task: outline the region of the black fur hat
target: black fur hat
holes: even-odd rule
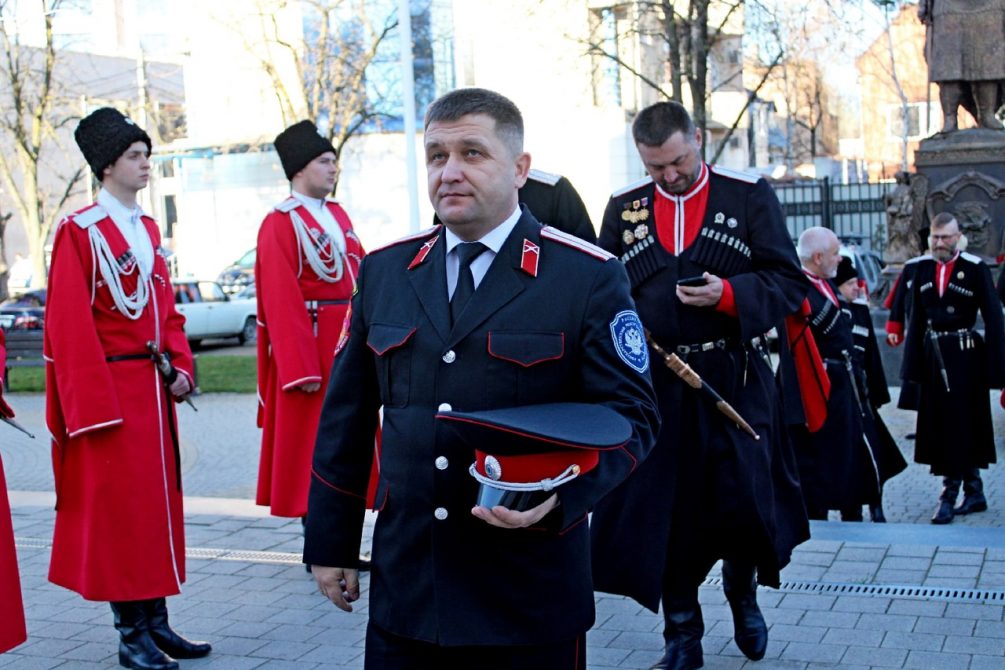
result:
[[[114,108],[104,107],[95,111],[80,121],[74,133],[76,142],[95,175],[100,181],[103,177],[103,170],[114,163],[134,142],[143,141],[147,146],[148,150],[152,150],[152,143],[149,135],[129,118]]]
[[[851,279],[857,279],[858,275],[851,258],[847,256],[842,255],[834,280],[835,284],[838,286]]]
[[[289,181],[308,164],[318,156],[329,151],[335,153],[335,149],[329,140],[322,136],[314,123],[308,120],[304,120],[287,128],[276,137],[274,144],[281,161],[286,176]]]

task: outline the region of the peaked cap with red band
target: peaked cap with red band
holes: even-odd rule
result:
[[[553,489],[595,468],[599,462],[600,452],[621,448],[631,438],[631,426],[625,418],[606,406],[583,403],[550,403],[474,412],[442,411],[435,417],[453,436],[474,449],[476,458],[469,471],[481,485],[477,504],[489,507],[498,505],[522,511],[541,503],[551,495]]]

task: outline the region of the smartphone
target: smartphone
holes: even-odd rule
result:
[[[707,281],[703,275],[695,276],[678,279],[677,284],[680,286],[695,287],[707,285]]]

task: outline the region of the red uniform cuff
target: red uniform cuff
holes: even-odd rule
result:
[[[900,322],[894,321],[887,321],[885,327],[886,332],[889,334],[895,334],[902,338],[904,331],[904,324]]]
[[[715,308],[719,312],[735,317],[738,316],[734,293],[729,280],[722,280],[723,287],[723,291],[719,301]]]

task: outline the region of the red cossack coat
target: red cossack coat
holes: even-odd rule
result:
[[[352,228],[348,215],[337,203],[330,201],[326,204],[345,237],[346,247],[341,278],[335,282],[324,281],[311,266],[292,220],[293,211],[302,219],[318,252],[324,257],[332,254],[332,244],[319,224],[299,201],[290,197],[266,215],[259,229],[255,275],[258,310],[258,424],[263,430],[256,503],[270,507],[273,515],[283,517],[300,517],[306,515],[311,464],[320,412],[335,351],[355,286],[355,280],[364,251]],[[311,394],[297,388],[309,382],[320,383],[319,390]]]
[[[61,223],[55,235],[46,304],[45,335],[47,424],[53,439],[53,462],[57,500],[55,526],[49,580],[91,600],[124,601],[156,598],[178,593],[185,578],[185,544],[174,404],[146,347],[151,340],[170,356],[174,367],[192,381],[192,356],[183,330],[184,318],[176,310],[167,266],[160,250],[160,234],[153,219],[142,218],[156,253],[148,281],[149,298],[136,320],[129,319],[115,303],[107,279],[114,276],[127,297],[135,292],[140,281],[136,262],[114,222],[98,204],[70,216]]]
[[[8,650],[25,641],[27,637],[12,524],[2,461],[0,461],[0,653]],[[0,375],[5,368],[6,354],[4,332],[0,329]],[[0,413],[11,418],[13,413],[0,396]],[[0,376],[0,393],[2,393],[3,380]]]

